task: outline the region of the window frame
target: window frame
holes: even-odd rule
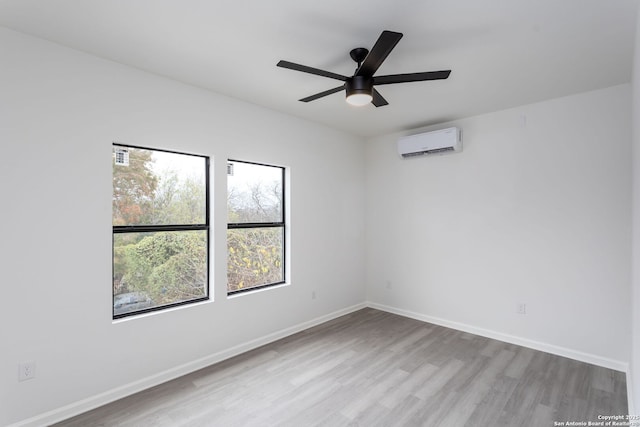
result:
[[[280,169],[282,186],[281,191],[282,195],[281,218],[281,222],[257,222],[227,223],[227,230],[238,229],[282,228],[282,280],[277,282],[270,283],[232,291],[229,291],[229,284],[227,280],[227,296],[234,296],[240,294],[254,291],[285,284],[287,279],[287,255],[286,210],[286,167],[258,162],[233,159],[229,158],[227,161],[227,165],[231,162],[275,168]],[[230,267],[227,259],[227,269]],[[227,194],[228,192],[228,182],[227,184]],[[227,257],[228,255],[228,247],[227,249]]]
[[[126,225],[116,226],[112,224],[113,231],[112,232],[112,301],[111,305],[112,319],[116,320],[146,313],[162,311],[168,309],[210,300],[210,248],[211,244],[210,235],[210,157],[205,155],[189,153],[166,149],[153,148],[113,142],[111,147],[119,147],[144,150],[197,157],[205,160],[205,223],[201,224],[173,224],[151,225]],[[148,232],[179,232],[182,231],[205,231],[206,235],[206,284],[205,282],[206,293],[204,297],[201,297],[158,306],[141,309],[125,313],[115,314],[114,305],[116,296],[113,292],[113,279],[115,272],[115,238],[116,234]]]

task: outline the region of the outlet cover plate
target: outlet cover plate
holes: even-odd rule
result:
[[[29,380],[35,378],[35,372],[36,364],[32,360],[27,362],[23,362],[19,363],[19,367],[18,378],[19,381],[24,381]]]

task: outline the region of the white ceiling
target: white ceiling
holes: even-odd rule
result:
[[[206,89],[363,136],[370,136],[408,129],[628,82],[631,77],[638,0],[327,0],[308,2],[296,0],[0,0],[0,25]],[[390,105],[382,107],[352,107],[345,103],[342,92],[305,104],[296,100],[340,85],[334,80],[275,67],[277,62],[282,59],[351,76],[357,67],[348,54],[355,47],[370,48],[384,29],[405,33],[403,38],[378,71],[378,75],[452,69],[449,80],[386,85],[378,88]]]

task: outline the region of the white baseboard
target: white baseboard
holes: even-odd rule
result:
[[[470,325],[430,316],[401,309],[372,302],[367,302],[368,307],[400,315],[406,317],[470,333],[529,348],[564,357],[623,372],[628,372],[628,363],[574,350],[567,348],[532,340]],[[630,377],[627,374],[627,385],[630,381]]]
[[[278,340],[339,317],[367,307],[366,303],[360,303],[267,335],[199,359],[122,386],[71,404],[10,425],[9,427],[38,427],[56,423],[128,396],[177,378],[251,350]]]

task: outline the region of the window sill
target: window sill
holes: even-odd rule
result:
[[[227,299],[233,299],[247,295],[251,295],[262,292],[269,291],[275,289],[286,287],[290,286],[290,284],[285,282],[285,283],[271,285],[259,288],[236,293],[232,294],[231,295],[227,294]]]
[[[201,301],[180,305],[173,307],[169,307],[165,309],[157,310],[149,312],[146,312],[125,317],[116,319],[112,319],[112,324],[118,324],[123,323],[134,320],[143,318],[152,317],[166,313],[173,312],[203,305],[211,304],[215,301],[211,297],[207,300]]]

